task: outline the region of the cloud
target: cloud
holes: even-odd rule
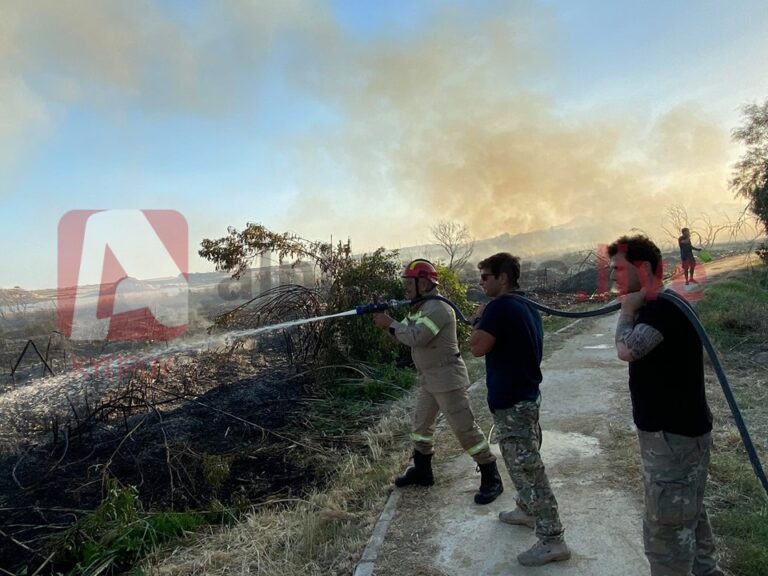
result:
[[[162,2],[146,0],[103,0],[41,0],[33,2],[0,1],[0,84],[4,118],[0,123],[0,167],[4,190],[37,139],[41,126],[54,127],[56,120],[65,116],[70,105],[123,119],[127,114],[140,110],[149,119],[185,114],[220,119],[254,104],[253,85],[258,85],[272,55],[275,38],[292,29],[297,35],[309,28],[319,9],[308,9],[304,2],[256,3],[243,0],[210,4],[194,2],[174,11]]]

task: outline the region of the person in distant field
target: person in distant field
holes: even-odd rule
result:
[[[388,331],[397,341],[410,347],[413,360],[419,373],[420,389],[412,419],[413,465],[394,481],[397,487],[413,485],[429,486],[434,483],[431,461],[434,451],[435,422],[439,412],[443,413],[447,422],[461,445],[477,464],[481,475],[481,485],[473,497],[476,504],[489,504],[503,492],[503,484],[497,468],[496,459],[484,434],[477,424],[470,405],[467,389],[470,384],[466,366],[459,351],[454,310],[447,303],[429,296],[439,296],[437,270],[428,260],[418,259],[407,264],[402,275],[407,297],[416,301],[404,319],[399,322],[384,313],[373,314],[373,320],[377,327]]]
[[[701,251],[701,247],[693,247],[690,234],[690,230],[686,227],[681,229],[682,234],[678,239],[678,243],[680,251],[681,262],[685,277],[685,284],[694,283],[698,283],[694,278],[694,273],[696,262],[693,253],[694,250]]]
[[[557,501],[553,493],[540,455],[541,429],[539,425],[540,385],[542,378],[540,367],[543,351],[543,325],[538,311],[514,294],[519,294],[520,260],[508,253],[499,253],[479,262],[481,283],[486,295],[494,299],[479,308],[471,318],[473,329],[470,339],[470,350],[475,357],[485,356],[488,406],[494,417],[495,433],[504,461],[517,490],[516,509],[499,513],[501,522],[526,526],[534,529],[538,540],[530,549],[518,555],[518,561],[525,566],[534,566],[570,559],[571,553],[564,539],[564,530],[560,521]]]
[[[619,359],[628,362],[629,384],[633,414],[641,452],[645,498],[643,533],[645,552],[650,564],[651,576],[725,576],[716,561],[713,536],[703,499],[710,460],[712,417],[705,394],[702,344],[695,328],[676,304],[658,296],[662,291],[674,297],[676,293],[664,287],[662,281],[662,256],[657,246],[645,236],[622,236],[608,247],[611,280],[615,282],[622,302],[616,328],[615,343]]]

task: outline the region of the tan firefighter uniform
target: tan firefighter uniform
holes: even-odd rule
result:
[[[439,412],[443,413],[450,427],[464,449],[479,464],[488,464],[496,460],[485,437],[475,421],[466,390],[469,384],[467,369],[459,351],[456,329],[456,318],[453,310],[447,303],[437,300],[425,300],[412,308],[403,320],[390,324],[390,332],[400,342],[410,347],[412,358],[419,374],[420,390],[413,416],[411,439],[416,450],[425,455],[433,454],[435,421]],[[439,295],[438,289],[434,289],[424,295]]]

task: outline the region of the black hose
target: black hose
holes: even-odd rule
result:
[[[590,310],[580,311],[567,311],[555,309],[532,300],[522,295],[516,294],[514,295],[525,301],[537,309],[550,315],[559,316],[569,318],[584,318],[604,315],[618,310],[621,306],[621,302],[612,302],[602,307]]]
[[[715,350],[704,328],[690,304],[682,297],[671,291],[660,292],[659,297],[676,305],[685,315],[695,328],[700,339],[710,358],[728,405],[733,415],[743,443],[746,449],[751,465],[767,496],[768,496],[768,480],[750,436],[748,430]]]
[[[446,303],[452,307],[456,314],[458,320],[467,325],[471,324],[467,318],[466,318],[460,308],[453,302],[447,298],[440,295],[428,295],[424,296],[420,296],[414,299],[409,302],[410,305],[414,305],[426,300],[438,300]]]
[[[683,298],[671,291],[661,291],[658,296],[678,307],[695,328],[701,342],[709,356],[725,397],[734,419],[754,472],[768,497],[768,480],[741,413],[715,350],[704,328],[690,304]],[[602,315],[614,312],[620,308],[621,302],[614,302],[596,309],[578,312],[565,311],[551,308],[521,295],[512,293],[515,297],[519,298],[542,312],[552,315],[570,318],[582,318]],[[413,300],[410,304],[415,304],[423,300],[440,300],[450,305],[456,313],[458,319],[465,324],[471,324],[456,304],[443,296],[435,295],[428,295]]]
[[[618,310],[621,306],[621,302],[613,302],[605,306],[596,309],[577,312],[560,310],[549,307],[519,294],[513,293],[514,296],[526,302],[535,308],[547,314],[570,318],[583,318],[604,315]],[[440,295],[427,295],[415,299],[410,302],[411,306],[425,300],[439,300],[444,302],[451,306],[454,310],[458,320],[465,324],[469,325],[470,323],[458,306],[450,300]]]

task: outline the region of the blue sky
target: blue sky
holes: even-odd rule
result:
[[[666,207],[678,203],[694,214],[703,207],[714,216],[740,207],[727,187],[730,167],[741,151],[730,139],[730,130],[740,122],[740,106],[768,99],[768,7],[763,1],[634,1],[562,0],[478,2],[228,1],[40,1],[32,3],[0,0],[0,239],[4,248],[0,286],[53,287],[56,282],[57,225],[70,209],[177,209],[189,222],[191,271],[212,269],[195,255],[201,238],[224,236],[227,227],[252,222],[318,239],[351,237],[354,249],[393,248],[429,242],[429,226],[442,219],[466,223],[477,238],[576,224],[604,225],[606,237],[634,226],[653,231],[662,221]]]

